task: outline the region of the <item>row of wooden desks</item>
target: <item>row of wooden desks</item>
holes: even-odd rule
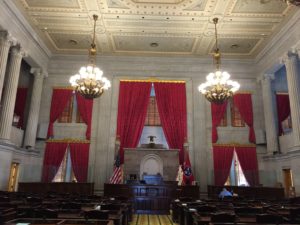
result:
[[[231,202],[213,201],[215,202],[197,200],[193,202],[181,202],[178,199],[172,202],[172,220],[180,225],[202,225],[217,224],[218,221],[223,221],[240,224],[257,224],[263,221],[277,221],[274,223],[284,223],[288,224],[289,223],[298,224],[294,217],[300,217],[300,209],[297,205],[291,206],[286,206],[276,207],[276,205],[269,205],[264,202],[258,203],[248,202],[248,207],[246,207],[242,204],[234,204]]]
[[[91,220],[75,219],[52,219],[44,220],[40,219],[24,218],[19,218],[14,220],[13,220],[6,223],[6,225],[11,225],[26,224],[45,225],[84,225],[88,224],[95,225],[114,225],[114,222],[111,220],[94,220],[96,219]]]

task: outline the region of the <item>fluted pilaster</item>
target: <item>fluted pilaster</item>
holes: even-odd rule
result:
[[[9,38],[8,32],[4,31],[0,31],[0,103],[1,101],[2,92],[3,88],[3,85],[6,69],[7,62],[9,50],[12,43],[12,42]]]
[[[24,56],[24,52],[20,49],[20,46],[14,46],[11,48],[10,63],[8,66],[8,70],[7,77],[5,84],[5,88],[3,94],[2,105],[0,115],[0,139],[4,140],[9,141],[13,119],[16,96],[21,65],[22,57]]]
[[[24,143],[24,147],[29,148],[34,148],[35,146],[37,130],[39,115],[41,98],[42,90],[43,85],[44,75],[41,70],[41,69],[36,68],[32,68],[30,72],[33,73],[34,77],[33,89],[32,90],[30,105],[29,110],[29,114],[27,122],[25,136]]]
[[[274,74],[264,74],[261,78],[262,91],[263,103],[264,110],[265,124],[266,133],[267,145],[267,152],[272,155],[274,151],[278,151],[279,150],[278,143],[278,139],[276,121],[274,112],[273,93],[272,89],[271,82],[274,78]]]
[[[289,53],[287,53],[283,60],[285,64],[286,68],[287,81],[288,85],[288,89],[290,105],[291,113],[292,124],[293,134],[294,146],[300,146],[300,74],[299,74],[297,54]]]

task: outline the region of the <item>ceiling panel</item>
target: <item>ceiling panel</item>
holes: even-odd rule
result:
[[[195,40],[194,38],[172,37],[158,37],[136,36],[119,36],[117,35],[113,37],[116,51],[122,51],[145,52],[165,52],[172,53],[191,53]]]
[[[256,56],[263,47],[264,43],[276,32],[281,29],[296,10],[293,6],[288,6],[281,0],[159,0],[53,0],[49,1],[43,0],[12,0],[45,43],[55,53],[73,53],[84,54],[83,50],[88,47],[91,40],[93,25],[92,15],[96,13],[99,17],[97,23],[96,34],[99,52],[110,54],[153,54],[153,53],[166,55],[183,54],[190,54],[204,56],[211,52],[214,42],[214,26],[211,18],[219,17],[218,31],[222,50],[224,54],[234,57],[243,57],[252,58]],[[150,46],[151,43],[158,43],[156,47]]]
[[[41,7],[46,8],[50,7],[55,8],[79,8],[79,4],[77,0],[27,0],[23,1],[29,6],[27,7]]]

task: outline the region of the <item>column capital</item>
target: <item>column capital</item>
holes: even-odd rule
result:
[[[16,45],[17,44],[16,39],[11,36],[7,31],[0,31],[0,44],[3,44],[9,47],[13,45]]]
[[[263,82],[261,83],[265,82],[269,81],[269,82],[275,79],[275,75],[272,73],[264,73],[266,74],[261,74],[259,77],[258,75],[257,82]]]
[[[298,53],[298,57],[300,60],[300,46],[297,50],[296,48],[297,55]]]
[[[25,50],[21,48],[22,47],[18,44],[13,46],[12,45],[10,52],[11,50],[11,54],[17,56],[22,57],[22,58],[27,56],[27,52],[25,52]]]
[[[31,68],[30,71],[30,73],[34,75],[35,78],[43,78],[47,77],[48,73],[42,69],[40,68]]]
[[[285,64],[287,62],[291,60],[293,60],[297,59],[297,54],[295,52],[289,51],[285,53],[281,59],[281,62]]]

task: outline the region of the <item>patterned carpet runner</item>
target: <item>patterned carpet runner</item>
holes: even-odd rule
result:
[[[130,225],[177,225],[177,223],[173,223],[170,215],[157,215],[139,214],[135,214],[134,216],[133,214],[133,219]]]

